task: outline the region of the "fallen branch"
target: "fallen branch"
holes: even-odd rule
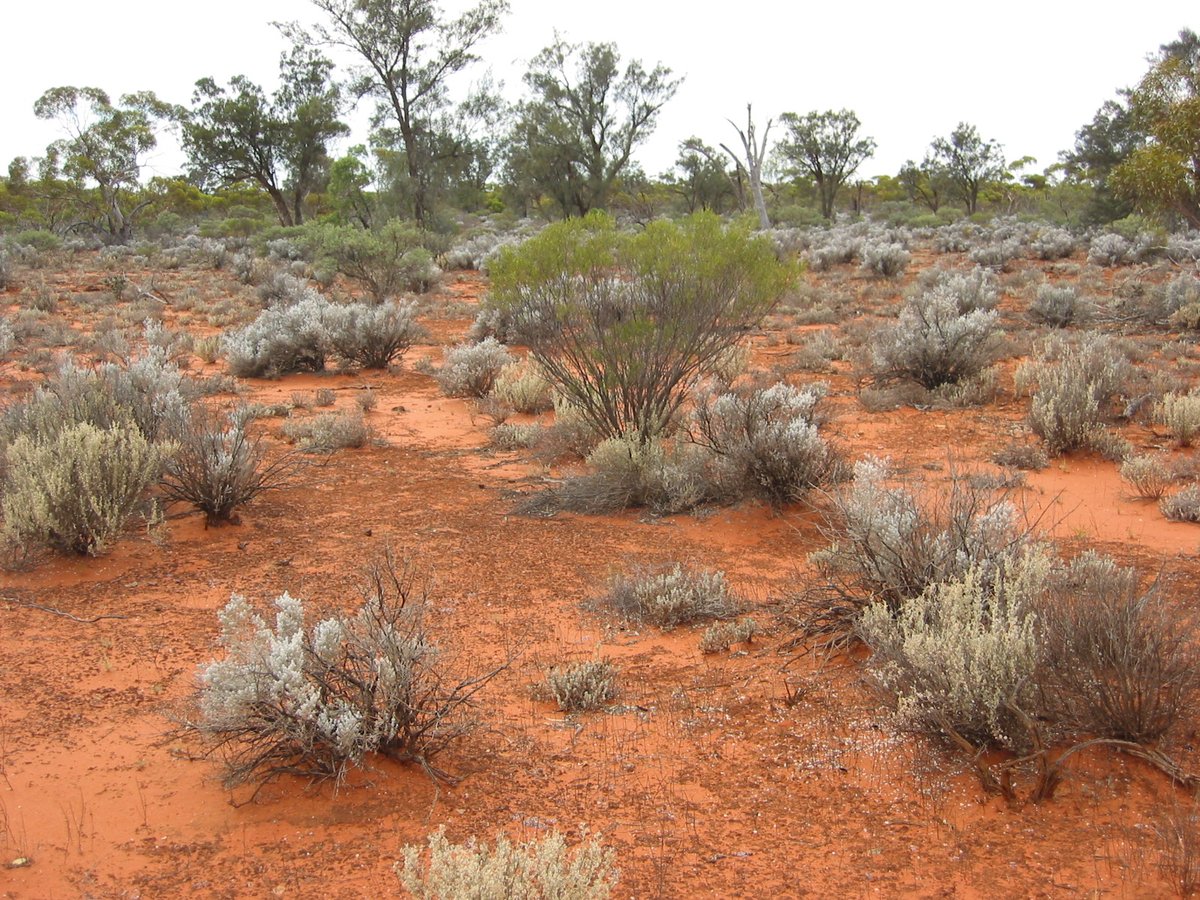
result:
[[[12,598],[2,598],[7,602],[18,607],[42,611],[63,617],[79,623],[92,624],[105,619],[127,619],[127,616],[115,614],[103,614],[90,618],[82,618],[58,609],[38,604],[21,602]]]

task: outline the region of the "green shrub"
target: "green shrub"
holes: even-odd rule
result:
[[[723,226],[715,215],[697,215],[677,223],[654,221],[636,235],[619,231],[611,218],[597,214],[552,225],[518,247],[503,250],[492,267],[493,289],[488,304],[505,311],[518,338],[527,345],[543,373],[602,437],[634,436],[646,442],[667,430],[689,391],[731,346],[772,307],[789,281],[789,271],[777,261],[771,244],[741,228]]]
[[[340,273],[365,283],[377,303],[405,292],[425,292],[434,284],[439,274],[430,251],[426,248],[427,236],[413,225],[393,218],[374,231],[351,226],[324,225],[314,228],[312,234],[321,260],[328,260]]]
[[[99,555],[120,533],[147,486],[154,481],[171,448],[167,445],[151,443],[133,423],[120,423],[104,428],[85,422],[64,425],[49,434],[20,434],[7,447],[3,502],[5,534],[19,542],[34,542],[78,554]]]

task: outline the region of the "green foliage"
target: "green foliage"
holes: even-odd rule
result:
[[[317,24],[311,36],[293,25],[284,29],[298,44],[320,43],[348,50],[360,64],[355,70],[351,90],[356,97],[372,97],[377,101],[376,122],[395,127],[387,132],[392,142],[400,147],[407,190],[407,210],[420,226],[428,225],[436,169],[451,157],[461,161],[479,148],[463,124],[478,118],[476,105],[488,106],[486,100],[462,104],[455,115],[448,114],[448,83],[477,60],[474,47],[500,28],[501,18],[508,10],[507,0],[483,0],[452,20],[446,19],[434,0],[313,0],[328,22]]]
[[[311,48],[296,46],[280,60],[280,87],[269,101],[260,87],[241,75],[231,78],[228,89],[219,87],[211,77],[197,81],[191,111],[180,111],[183,145],[191,163],[195,180],[203,187],[222,187],[246,181],[259,185],[271,198],[282,226],[302,223],[304,199],[316,186],[328,165],[326,143],[349,131],[338,119],[341,105],[340,87],[330,80],[333,64]]]
[[[525,79],[533,97],[517,106],[517,119],[510,137],[509,180],[528,200],[547,195],[565,216],[586,215],[592,208],[604,208],[616,181],[629,164],[633,150],[651,134],[660,108],[672,97],[680,84],[661,63],[649,72],[636,59],[620,70],[620,55],[614,43],[570,44],[560,39],[531,59]]]
[[[1155,64],[1129,96],[1129,109],[1135,125],[1150,139],[1130,153],[1112,172],[1112,183],[1117,192],[1144,210],[1181,216],[1193,228],[1200,227],[1200,157],[1196,154],[1200,143],[1200,37],[1189,30],[1183,30],[1178,41],[1163,47]]]
[[[802,117],[792,113],[784,113],[780,118],[781,124],[788,129],[789,136],[778,143],[777,150],[792,173],[813,180],[817,186],[822,214],[825,219],[831,219],[838,191],[846,181],[874,151],[876,146],[872,138],[858,136],[860,121],[852,111],[844,109],[839,111],[811,112]]]
[[[61,163],[63,175],[81,188],[87,180],[98,187],[98,209],[90,210],[103,221],[110,236],[123,241],[131,236],[136,214],[148,204],[138,199],[142,159],[157,143],[153,120],[168,114],[169,108],[148,92],[122,96],[120,105],[113,104],[107,93],[98,88],[65,86],[49,89],[35,102],[34,111],[37,118],[60,121],[70,136],[54,143],[47,149],[47,178],[55,176]],[[79,202],[87,207],[90,194],[83,192],[76,195]]]
[[[377,303],[403,292],[424,292],[430,288],[438,275],[431,253],[426,247],[428,235],[410,223],[393,218],[374,231],[353,226],[325,224],[311,230],[310,236],[317,249],[319,260],[328,260],[340,273],[365,283]]]
[[[962,201],[968,215],[976,214],[981,191],[988,185],[1002,178],[1005,170],[1005,162],[1001,146],[993,140],[982,140],[975,126],[960,122],[948,138],[936,138],[931,144],[933,172],[946,179],[951,195]]]
[[[768,240],[752,238],[744,228],[723,225],[715,215],[699,214],[676,223],[655,220],[637,234],[620,233],[611,219],[599,214],[553,225],[517,248],[504,250],[492,267],[493,291],[488,302],[508,315],[520,340],[528,345],[542,372],[600,434],[612,438],[633,435],[646,442],[667,430],[689,390],[716,365],[724,353],[771,308],[789,282],[790,271],[778,261]]]

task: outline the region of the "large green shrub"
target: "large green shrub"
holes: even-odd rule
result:
[[[404,292],[425,292],[434,283],[438,274],[432,255],[426,246],[427,236],[413,225],[397,220],[390,220],[378,229],[368,230],[352,226],[324,225],[312,231],[320,259],[327,260],[341,273],[364,283],[378,302]]]
[[[633,434],[645,442],[666,431],[688,392],[717,362],[726,351],[773,306],[790,277],[766,239],[752,237],[746,229],[722,224],[715,215],[697,215],[676,223],[656,220],[639,233],[621,232],[610,217],[597,214],[553,225],[516,248],[505,249],[492,266],[493,290],[489,303],[512,323],[512,333],[527,345],[544,374],[597,431],[608,438]]]

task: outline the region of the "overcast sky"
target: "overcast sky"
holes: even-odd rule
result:
[[[513,101],[522,96],[525,62],[553,40],[555,29],[571,42],[615,41],[624,59],[641,59],[648,68],[660,61],[685,79],[674,99],[662,110],[655,133],[635,155],[650,175],[671,169],[680,141],[694,134],[711,144],[738,141],[727,117],[744,124],[747,101],[761,124],[778,113],[850,108],[879,147],[858,175],[894,174],[907,158],[921,158],[931,140],[966,120],[1003,145],[1007,157],[1035,156],[1040,171],[1072,144],[1074,134],[1118,88],[1134,84],[1147,69],[1146,57],[1185,27],[1200,29],[1200,11],[1193,2],[1150,0],[1120,4],[1018,0],[1000,3],[940,2],[772,3],[754,0],[712,4],[647,0],[514,0],[503,32],[480,47],[485,62]],[[32,116],[33,103],[44,90],[57,85],[98,86],[114,95],[147,88],[174,102],[187,102],[195,79],[243,74],[273,90],[283,39],[270,23],[279,20],[315,21],[317,10],[305,0],[211,0],[194,4],[155,0],[18,0],[5,8],[5,51],[0,56],[0,166],[17,155],[37,156],[62,132]],[[148,166],[154,174],[178,173],[183,160],[167,141]],[[355,142],[366,142],[365,110],[355,117]],[[471,3],[447,0],[442,9],[459,12]]]

